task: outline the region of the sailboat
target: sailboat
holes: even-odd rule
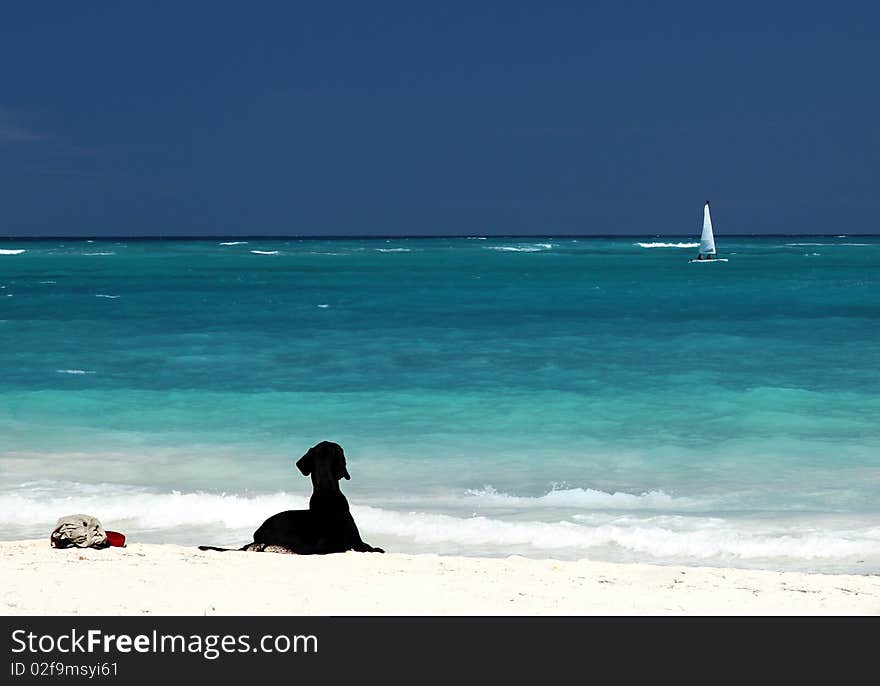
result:
[[[702,232],[700,240],[698,255],[696,259],[691,259],[690,262],[695,263],[727,262],[728,260],[724,258],[715,258],[716,250],[712,225],[708,200],[704,206],[704,214]]]

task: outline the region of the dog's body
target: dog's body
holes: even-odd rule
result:
[[[385,552],[381,549],[370,546],[362,540],[349,508],[349,504],[339,487],[339,479],[351,479],[346,467],[344,452],[339,444],[323,441],[312,448],[297,461],[296,465],[305,476],[311,476],[313,488],[308,510],[292,510],[278,513],[269,518],[254,532],[253,543],[244,546],[241,550],[260,552],[284,552],[296,554],[322,554],[344,552],[350,550],[361,552]],[[224,550],[207,546],[199,546],[204,550]]]

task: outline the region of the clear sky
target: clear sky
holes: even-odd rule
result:
[[[658,234],[698,232],[704,200],[711,199],[716,233],[880,232],[880,87],[880,10],[875,2],[742,2],[410,2],[268,2],[6,3],[0,24],[0,235],[67,235]]]

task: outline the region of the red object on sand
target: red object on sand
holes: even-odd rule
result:
[[[109,545],[115,547],[125,547],[125,536],[121,533],[113,531],[108,530],[106,531],[107,539]]]

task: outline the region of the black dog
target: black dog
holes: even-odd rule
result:
[[[348,502],[339,487],[339,479],[350,479],[342,447],[336,443],[324,441],[313,447],[295,463],[303,475],[312,477],[313,489],[308,510],[292,510],[278,513],[266,520],[254,533],[252,543],[240,549],[258,552],[280,552],[298,554],[323,554],[350,551],[384,553],[382,549],[370,546],[362,540],[350,511]],[[203,550],[226,550],[207,546],[198,546]]]

